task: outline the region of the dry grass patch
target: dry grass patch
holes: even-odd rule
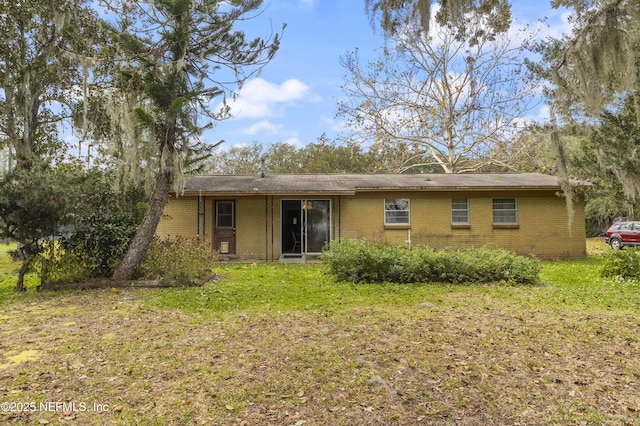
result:
[[[587,253],[591,255],[599,255],[611,250],[611,247],[606,244],[604,237],[593,237],[586,240]]]

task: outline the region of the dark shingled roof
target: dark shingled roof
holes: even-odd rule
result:
[[[297,174],[268,174],[264,177],[257,175],[200,175],[187,178],[183,195],[290,195],[299,194],[346,195],[363,192],[395,190],[400,191],[440,191],[473,190],[516,190],[520,189],[541,190],[561,190],[560,181],[558,177],[536,173],[524,174],[506,173],[496,173],[492,174]]]

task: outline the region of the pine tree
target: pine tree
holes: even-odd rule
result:
[[[109,55],[113,67],[111,71],[117,90],[111,92],[106,109],[114,125],[120,130],[117,141],[121,160],[127,162],[132,173],[142,168],[150,171],[154,179],[147,212],[123,260],[113,275],[114,279],[132,279],[151,242],[171,189],[179,193],[183,182],[183,170],[187,156],[202,143],[200,135],[217,120],[226,118],[229,110],[213,111],[211,105],[214,98],[233,95],[232,90],[264,66],[276,53],[281,37],[277,34],[268,39],[248,39],[243,31],[234,29],[235,25],[257,13],[263,1],[173,0],[158,0],[153,2],[119,3],[111,6],[120,18],[117,23],[110,23],[110,29],[114,43]]]

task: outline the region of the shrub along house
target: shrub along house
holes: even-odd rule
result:
[[[484,246],[489,245],[545,259],[580,259],[586,256],[584,205],[581,199],[574,200],[572,221],[557,177],[541,174],[322,174],[281,175],[225,175],[195,176],[187,179],[183,195],[172,194],[157,230],[158,237],[197,237],[211,243],[222,259],[245,261],[275,261],[289,259],[302,259],[319,254],[327,242],[348,238],[374,239],[400,245],[427,245],[435,248]]]

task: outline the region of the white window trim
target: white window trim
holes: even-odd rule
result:
[[[408,198],[386,198],[383,200],[384,218],[384,226],[409,226],[411,222],[411,200]],[[387,222],[387,212],[393,212],[396,211],[407,211],[407,222]],[[407,200],[407,210],[387,210],[387,200]]]
[[[469,225],[470,223],[470,207],[469,198],[452,198],[451,201],[451,224],[454,225]],[[465,200],[466,202],[466,209],[454,209],[453,204],[454,200]],[[454,212],[462,212],[462,211],[466,212],[466,221],[454,221]]]
[[[513,225],[518,225],[518,202],[517,198],[513,197],[506,198],[492,198],[492,219],[493,225],[498,226],[504,225],[508,226]],[[494,206],[494,200],[514,200],[514,210],[501,209],[498,211],[514,211],[515,221],[511,222],[495,222],[495,214],[496,210]]]

